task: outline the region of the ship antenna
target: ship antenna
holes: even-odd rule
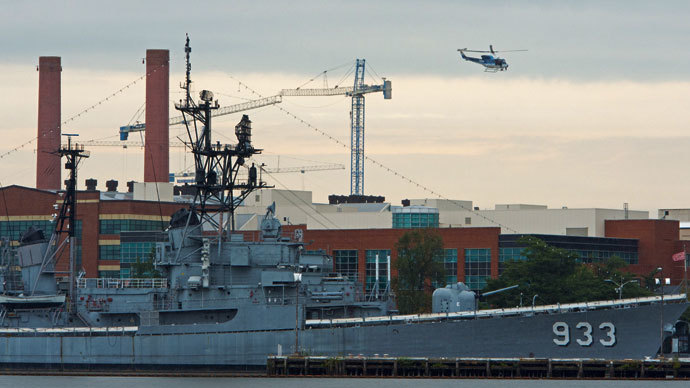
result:
[[[66,158],[65,168],[69,171],[69,177],[66,181],[66,187],[64,195],[64,200],[56,219],[55,228],[51,240],[58,241],[61,235],[67,235],[67,241],[70,247],[69,256],[69,292],[70,302],[68,306],[70,312],[75,311],[76,301],[76,292],[77,270],[76,250],[77,248],[76,237],[77,221],[76,223],[77,205],[77,193],[76,189],[77,183],[77,171],[80,160],[89,157],[89,152],[84,150],[84,145],[72,143],[72,137],[79,136],[76,134],[62,134],[68,137],[67,145],[63,145],[54,153]],[[50,255],[46,255],[41,266],[41,272],[45,269],[48,261],[57,256],[57,251]],[[38,281],[38,277],[31,291],[32,296]]]
[[[191,49],[189,36],[187,33],[186,36],[185,52],[186,60],[186,74],[185,83],[183,88],[186,92],[186,102],[188,106],[193,102],[191,98],[191,64],[190,57]]]
[[[212,112],[219,108],[219,104],[210,90],[202,90],[199,95],[200,102],[195,103],[191,96],[191,65],[190,58],[191,48],[188,34],[185,45],[186,61],[186,78],[184,87],[186,91],[186,101],[176,104],[175,108],[181,112],[184,118],[190,148],[194,158],[195,170],[195,181],[191,186],[195,188],[195,197],[190,206],[191,212],[185,227],[190,228],[191,213],[199,215],[199,224],[205,224],[213,230],[218,230],[218,242],[219,250],[224,230],[234,230],[234,211],[249,194],[255,190],[269,187],[257,177],[257,170],[255,166],[249,167],[249,178],[245,181],[239,179],[239,171],[252,156],[261,153],[261,149],[254,148],[251,142],[251,122],[245,114],[235,128],[235,134],[239,143],[231,144],[212,143]],[[223,213],[228,213],[229,217],[223,218]]]

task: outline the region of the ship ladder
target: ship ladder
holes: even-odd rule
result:
[[[0,311],[0,325],[2,325],[4,324],[4,320],[7,314],[7,309],[3,307]]]

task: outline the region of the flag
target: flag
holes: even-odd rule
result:
[[[681,252],[679,252],[673,255],[672,257],[673,261],[684,261],[686,257],[685,255],[686,255],[685,251]]]

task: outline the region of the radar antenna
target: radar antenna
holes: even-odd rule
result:
[[[253,190],[270,187],[258,178],[257,167],[252,164],[246,181],[239,181],[239,170],[251,156],[261,153],[261,149],[255,149],[251,143],[251,122],[245,114],[235,128],[235,134],[239,143],[231,144],[212,143],[212,111],[219,108],[219,102],[215,100],[212,91],[202,90],[199,95],[201,100],[196,104],[191,95],[191,65],[190,58],[191,48],[188,34],[185,47],[186,59],[186,79],[183,87],[186,91],[186,99],[175,104],[176,109],[181,111],[189,140],[188,144],[194,157],[195,171],[195,180],[192,185],[196,190],[195,198],[191,206],[192,213],[199,214],[202,224],[206,222],[218,231],[221,243],[223,230],[234,231],[234,211]],[[230,214],[223,223],[223,216],[226,213]]]

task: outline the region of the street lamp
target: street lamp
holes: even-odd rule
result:
[[[656,284],[661,284],[661,294],[660,317],[661,320],[660,325],[660,337],[661,341],[660,352],[660,356],[663,360],[664,356],[663,344],[664,336],[664,320],[663,315],[664,293],[664,284],[670,284],[670,278],[663,278],[663,268],[658,266],[657,271],[660,275],[661,278],[656,278],[655,281]]]
[[[619,292],[619,299],[622,299],[622,295],[623,287],[628,284],[633,282],[637,282],[637,280],[635,279],[630,280],[623,282],[623,277],[621,274],[620,278],[620,282],[617,282],[611,279],[607,279],[603,281],[611,283],[616,286],[615,291]]]

